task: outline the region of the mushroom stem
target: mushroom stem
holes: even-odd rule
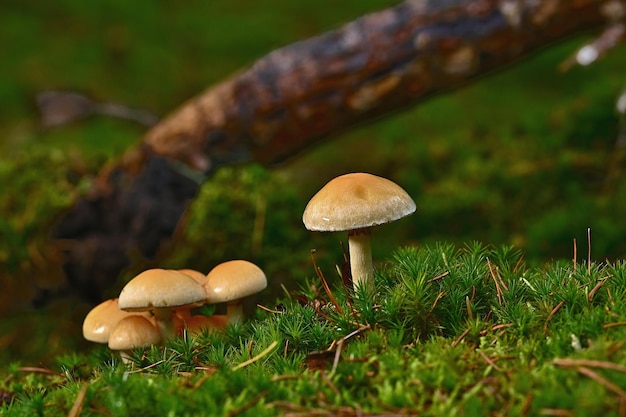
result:
[[[244,316],[243,309],[243,303],[241,299],[237,299],[227,303],[227,314],[228,324],[234,324],[242,320]]]
[[[153,310],[157,327],[158,327],[161,337],[164,341],[173,339],[175,337],[174,320],[174,311],[170,308],[159,308],[155,307]]]
[[[369,290],[374,290],[373,269],[371,247],[371,229],[368,227],[359,229],[351,230],[348,234],[348,238],[350,262],[352,280],[354,289],[363,287]]]
[[[124,365],[128,366],[134,363],[133,359],[132,358],[132,349],[127,349],[129,350],[122,350],[118,352],[122,361]]]

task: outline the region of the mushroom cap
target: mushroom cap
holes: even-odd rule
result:
[[[219,264],[207,274],[207,282],[205,285],[208,303],[221,303],[243,298],[261,291],[267,287],[267,280],[263,271],[257,266],[249,261],[241,260],[233,260]]]
[[[195,280],[201,285],[205,285],[207,278],[206,274],[203,273],[196,270],[186,268],[184,269],[179,269],[178,272],[182,273],[191,277]]]
[[[119,307],[124,310],[131,311],[142,311],[157,308],[169,308],[197,304],[204,304],[206,296],[203,286],[188,275],[174,270],[150,269],[139,274],[125,285],[119,296]]]
[[[406,216],[412,213],[417,209],[415,203],[405,190],[390,180],[367,173],[350,173],[335,178],[329,182],[313,196],[305,208],[302,219],[306,229],[314,231],[343,231],[369,227],[390,222]]]
[[[147,318],[150,313],[132,313],[121,310],[119,307],[117,298],[104,301],[92,309],[86,316],[83,322],[83,335],[86,340],[98,343],[107,343],[112,329],[123,319],[131,315],[142,315]]]
[[[113,350],[127,350],[161,343],[161,336],[156,326],[151,321],[144,317],[139,315],[131,315],[121,320],[111,332],[108,343],[109,348]]]

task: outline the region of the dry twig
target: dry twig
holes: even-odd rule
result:
[[[68,412],[68,417],[76,417],[80,416],[84,402],[89,383],[83,382],[72,407],[69,413]]]
[[[456,347],[467,335],[470,331],[470,328],[467,328],[457,339],[452,342],[451,347]]]
[[[565,303],[565,301],[563,300],[551,311],[547,318],[543,328],[545,333],[546,332],[548,331],[548,325],[550,321],[563,306]]]
[[[565,367],[580,367],[580,366],[592,368],[597,368],[611,370],[619,372],[626,373],[626,366],[606,361],[591,360],[583,359],[558,358],[553,360],[553,363],[558,366]]]

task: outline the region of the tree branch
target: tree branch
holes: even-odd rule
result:
[[[222,165],[251,160],[267,163],[279,162],[330,136],[461,86],[477,78],[508,66],[546,46],[584,31],[596,29],[624,16],[626,1],[582,0],[474,0],[418,1],[414,0],[365,16],[327,33],[277,49],[256,62],[248,69],[217,85],[186,103],[146,134],[145,141],[156,153],[184,162],[206,173]]]

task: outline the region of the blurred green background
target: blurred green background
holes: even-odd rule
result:
[[[341,262],[341,235],[306,232],[300,220],[306,202],[326,181],[345,172],[364,171],[388,177],[403,186],[417,202],[417,214],[374,231],[374,259],[384,261],[396,246],[444,240],[460,244],[474,240],[492,244],[512,244],[524,251],[528,263],[572,257],[572,239],[577,239],[579,256],[587,255],[586,231],[591,227],[594,260],[623,258],[626,248],[626,188],[624,150],[616,145],[620,126],[614,103],[626,83],[624,46],[593,65],[559,73],[558,66],[589,38],[591,33],[553,47],[512,68],[383,120],[376,120],[313,149],[278,167],[241,166],[222,169],[206,182],[171,244],[153,261],[136,256],[136,263],[122,275],[121,283],[147,267],[193,268],[206,272],[222,260],[247,258],[263,267],[275,286],[261,299],[269,304],[280,294],[279,284],[294,288],[305,277],[313,276],[309,250],[316,247],[318,260],[328,277],[335,278],[334,265]],[[44,362],[58,352],[89,347],[80,339],[80,324],[89,306],[74,297],[54,299],[46,308],[34,309],[30,303],[36,288],[56,288],[63,282],[58,251],[48,238],[51,223],[81,195],[88,191],[95,173],[140,142],[145,128],[124,120],[96,116],[58,129],[42,129],[34,103],[37,92],[53,89],[75,90],[97,100],[121,103],[163,116],[191,97],[280,46],[317,34],[361,15],[397,3],[383,0],[216,1],[160,2],[114,0],[102,3],[71,0],[28,2],[5,0],[0,7],[0,180],[0,276],[3,286],[0,330],[0,364],[15,360]],[[27,345],[19,341],[27,331],[37,336]]]

